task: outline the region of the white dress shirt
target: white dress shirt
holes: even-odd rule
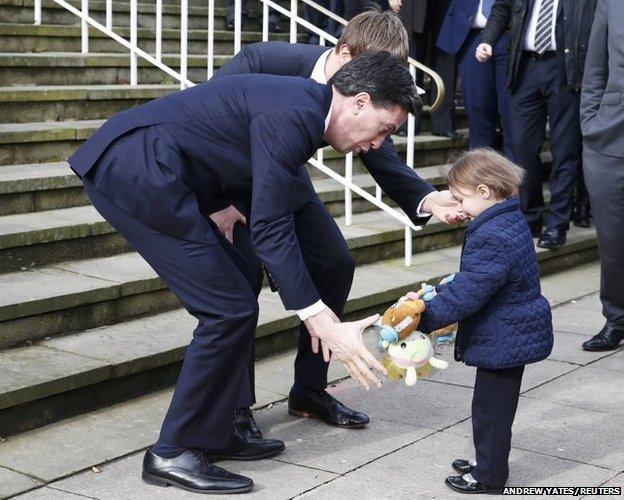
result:
[[[481,29],[485,28],[485,27],[487,23],[487,18],[483,15],[482,8],[483,0],[479,0],[479,1],[476,14],[473,20],[472,27],[472,28]]]
[[[532,51],[536,51],[535,42],[535,36],[539,13],[543,0],[536,0],[531,13],[524,41],[524,50]],[[556,50],[556,45],[555,32],[557,13],[559,0],[554,0],[551,33],[551,45],[545,50],[550,51]]]

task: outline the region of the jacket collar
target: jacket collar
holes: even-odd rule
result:
[[[513,196],[484,210],[483,212],[468,225],[466,234],[472,233],[483,224],[502,214],[514,211],[519,208],[519,196]]]

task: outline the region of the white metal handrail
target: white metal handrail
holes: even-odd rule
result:
[[[180,0],[180,41],[179,72],[163,62],[162,43],[162,0],[156,0],[156,17],[155,52],[154,56],[138,47],[138,0],[130,0],[130,41],[113,31],[113,0],[106,0],[106,17],[104,25],[89,16],[89,0],[80,0],[80,9],[63,0],[52,0],[81,19],[81,51],[85,54],[89,52],[89,26],[102,32],[128,49],[130,53],[130,85],[138,85],[138,59],[140,58],[164,72],[179,82],[182,89],[195,85],[188,77],[188,0]],[[345,155],[345,176],[340,175],[323,163],[323,150],[319,149],[317,157],[309,160],[310,164],[343,185],[345,190],[345,225],[352,225],[352,198],[353,192],[373,204],[405,226],[405,266],[411,265],[412,257],[412,230],[421,230],[420,226],[414,225],[406,215],[383,202],[381,188],[376,184],[375,197],[353,183],[353,153]],[[287,9],[272,0],[261,0],[263,6],[262,33],[262,40],[267,41],[269,37],[269,8],[290,19],[290,43],[296,43],[298,25],[319,36],[319,44],[338,43],[336,38],[298,15],[299,0],[290,0],[290,8]],[[208,0],[208,30],[206,79],[210,79],[214,72],[214,20],[215,0]],[[416,69],[428,74],[436,85],[437,91],[436,99],[431,108],[435,109],[442,100],[444,93],[444,86],[440,77],[429,68],[410,58],[410,72],[415,79]],[[234,55],[240,51],[242,36],[242,0],[235,0],[234,31]],[[414,137],[415,123],[414,116],[409,114],[408,121],[406,164],[413,169],[414,163]],[[312,0],[300,0],[343,26],[348,22]],[[34,0],[34,24],[42,24],[42,0]]]

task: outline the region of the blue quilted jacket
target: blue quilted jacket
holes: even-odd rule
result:
[[[425,333],[459,321],[455,352],[455,360],[462,360],[468,365],[493,369],[509,368],[543,360],[551,353],[553,342],[552,318],[549,303],[541,294],[537,261],[532,239],[528,226],[519,208],[518,197],[512,197],[485,210],[468,226],[463,244],[460,270],[451,283],[441,286],[438,294],[428,303],[419,327]]]

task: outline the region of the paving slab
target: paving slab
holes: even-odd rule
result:
[[[43,485],[43,482],[31,477],[0,466],[0,498],[4,498]]]
[[[23,500],[73,500],[84,499],[84,496],[78,495],[65,491],[50,487],[45,487],[31,491],[17,497]],[[94,497],[86,497],[90,499]]]
[[[90,470],[67,479],[52,483],[52,487],[84,496],[106,500],[130,499],[135,500],[151,500],[155,498],[180,499],[197,499],[199,495],[174,488],[164,488],[143,483],[140,475],[143,452],[97,467],[102,472],[94,473]],[[250,477],[254,480],[254,490],[244,495],[227,495],[228,500],[236,498],[277,500],[288,499],[338,476],[333,473],[306,468],[275,460],[264,460],[253,462],[223,462],[219,464],[232,472]]]
[[[559,321],[555,325],[553,350],[548,359],[579,365],[585,365],[596,362],[596,361],[614,354],[612,351],[595,352],[587,351],[581,348],[582,343],[590,337],[576,334],[558,331]]]
[[[553,309],[553,322],[557,331],[569,333],[585,337],[585,339],[577,339],[581,342],[598,333],[605,323],[605,319],[602,313],[602,307],[597,298],[597,293],[591,296],[577,301],[573,301],[563,306]]]
[[[552,306],[556,305],[560,303],[576,299],[579,297],[593,293],[599,290],[600,270],[600,265],[597,261],[592,263],[580,266],[545,277],[541,282],[543,295],[548,299]]]
[[[557,379],[525,393],[527,397],[533,398],[615,415],[624,415],[624,392],[622,388],[624,384],[624,370],[619,371],[605,370],[591,365],[579,368]]]
[[[281,439],[286,443],[286,450],[279,456],[279,460],[293,464],[336,473],[345,473],[363,465],[379,456],[393,451],[421,439],[435,431],[421,426],[401,424],[373,418],[364,429],[343,429],[326,426],[313,419],[305,419],[289,416],[285,410],[285,405],[280,405],[269,410],[258,412],[255,419],[266,436]]]
[[[598,361],[592,364],[593,367],[598,368],[605,370],[612,370],[620,373],[624,372],[624,350],[622,347],[616,351],[610,351],[606,353],[608,355],[603,357]]]
[[[624,470],[624,436],[624,428],[620,425],[621,417],[604,413],[530,398],[521,395],[513,429],[512,447],[579,462],[618,471]],[[468,420],[448,428],[448,432],[468,437],[472,435],[471,422]]]
[[[453,492],[443,483],[447,476],[456,474],[449,464],[457,457],[470,457],[474,455],[471,439],[458,437],[444,432],[438,432],[415,443],[372,462],[311,491],[299,498],[354,499],[367,498],[420,499],[464,499],[465,495]],[[507,485],[530,486],[598,485],[613,474],[611,471],[571,461],[516,449],[512,449],[510,457],[510,477]],[[492,495],[476,495],[472,498],[492,498]]]

